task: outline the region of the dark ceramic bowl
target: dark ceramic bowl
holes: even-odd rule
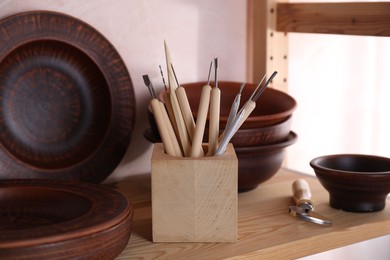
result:
[[[287,140],[290,132],[292,120],[292,116],[289,116],[288,118],[281,122],[274,125],[265,127],[240,129],[234,135],[230,142],[236,147],[249,147],[256,146],[273,144],[283,142]]]
[[[291,131],[286,141],[274,144],[268,145],[248,147],[234,147],[238,160],[238,188],[239,192],[243,192],[252,190],[262,183],[274,176],[280,168],[285,156],[285,148],[293,144],[297,141],[297,135]]]
[[[250,128],[257,128],[274,125],[284,121],[290,116],[291,116],[296,107],[296,100],[286,93],[272,88],[266,88],[256,103],[256,107],[248,118],[241,127],[241,129]],[[220,81],[218,85],[221,91],[220,122],[220,126],[222,129],[225,127],[232,103],[239,91],[241,83],[235,82],[228,82]],[[182,84],[186,91],[193,115],[196,119],[199,103],[202,88],[207,82],[198,82],[196,83],[192,83]],[[246,84],[246,85],[242,93],[241,104],[242,105],[246,102],[256,87],[256,84]],[[166,90],[163,90],[159,96],[162,101]]]
[[[319,180],[324,187],[330,194],[330,205],[334,208],[354,212],[368,212],[381,210],[385,207],[386,197],[390,192],[390,158],[369,155],[347,154],[340,154],[338,155],[331,155],[319,157],[311,160],[310,164]]]
[[[285,141],[287,139],[291,129],[292,119],[292,115],[281,122],[274,125],[256,128],[248,128],[244,129],[240,128],[233,137],[230,142],[236,147],[246,147],[264,145],[272,144]],[[148,119],[150,126],[149,133],[150,131],[152,137],[160,139],[159,131],[150,108],[148,111]],[[206,128],[204,134],[203,142],[208,142],[208,128]],[[220,135],[223,131],[223,129],[220,129]]]

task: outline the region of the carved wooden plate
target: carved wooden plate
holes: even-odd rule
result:
[[[59,13],[44,11],[34,11],[14,15],[0,21],[0,87],[0,179],[36,178],[43,179],[62,179],[79,180],[97,183],[106,178],[119,163],[127,149],[130,139],[135,117],[135,104],[132,83],[124,62],[109,41],[91,26],[75,18]]]
[[[75,181],[53,180],[4,180],[0,181],[0,259],[90,259],[98,257],[102,259],[113,259],[122,251],[127,244],[131,233],[133,210],[126,197],[120,193],[112,189],[92,184]]]

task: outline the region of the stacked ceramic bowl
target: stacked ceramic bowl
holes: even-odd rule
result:
[[[285,149],[296,141],[297,135],[291,131],[292,114],[296,107],[296,102],[292,97],[285,93],[271,88],[266,88],[256,103],[256,107],[231,140],[233,144],[238,160],[238,188],[241,192],[251,190],[255,188],[261,183],[272,177],[280,168],[284,159],[285,153]],[[228,117],[232,103],[239,91],[241,83],[235,82],[223,82],[219,81],[219,87],[221,91],[220,120],[220,134],[224,130]],[[181,85],[185,88],[192,112],[196,121],[200,97],[202,88],[207,82],[198,82]],[[152,128],[144,134],[149,140],[155,142],[159,140],[158,130],[154,122],[153,116],[149,113],[149,120]],[[247,101],[257,86],[253,84],[246,84],[242,92],[241,99],[241,106]],[[208,139],[207,124],[204,139],[205,143]],[[161,100],[165,92],[160,93]]]
[[[238,158],[238,188],[241,192],[251,190],[255,188],[261,183],[272,177],[280,168],[284,159],[285,152],[285,148],[294,143],[297,139],[297,135],[291,131],[292,114],[296,107],[296,100],[284,92],[271,88],[266,88],[256,103],[256,107],[231,140]],[[221,133],[226,124],[232,103],[239,91],[241,83],[235,82],[219,82],[219,87],[221,91],[220,124]],[[202,86],[207,82],[183,84],[185,89],[195,118],[196,119]],[[242,92],[241,99],[241,106],[247,101],[257,86],[253,84],[246,84]],[[205,142],[207,139],[207,131],[205,131]]]

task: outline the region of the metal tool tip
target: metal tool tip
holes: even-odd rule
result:
[[[246,84],[245,82],[243,83],[242,83],[239,90],[239,94],[241,94]]]
[[[151,83],[148,75],[146,74],[142,76],[144,81],[145,85],[149,87],[150,83]]]

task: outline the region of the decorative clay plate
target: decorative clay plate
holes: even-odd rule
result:
[[[79,180],[98,183],[105,179],[119,163],[126,151],[129,144],[135,117],[135,103],[132,83],[124,62],[108,40],[88,24],[67,15],[45,11],[32,11],[11,16],[0,21],[0,179],[52,179]]]
[[[75,181],[53,180],[22,180],[0,180],[0,259],[113,259],[122,251],[129,241],[132,225],[133,208],[125,196],[112,189],[92,184]]]

